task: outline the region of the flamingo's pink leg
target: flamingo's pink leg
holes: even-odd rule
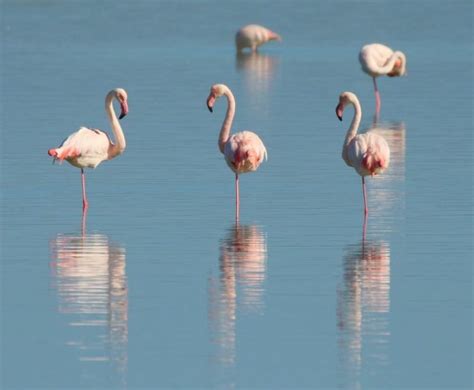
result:
[[[364,206],[364,215],[367,216],[368,212],[367,200],[366,187],[365,183],[365,179],[362,175],[362,186],[363,190]]]
[[[83,206],[83,212],[87,210],[88,206],[87,196],[86,195],[85,180],[85,176],[83,168],[81,168],[82,187]]]
[[[83,237],[86,233],[86,223],[87,213],[87,209],[83,209],[82,217],[81,222],[81,227],[82,235]]]
[[[366,238],[367,221],[367,214],[364,215],[363,230],[363,237],[362,235],[363,241],[363,245],[364,245]]]
[[[240,199],[239,194],[239,178],[237,173],[235,176],[235,183],[236,201],[236,220],[238,223],[239,219]]]
[[[376,102],[376,113],[377,115],[380,113],[381,103],[380,93],[379,92],[376,80],[376,77],[373,77],[374,90]]]

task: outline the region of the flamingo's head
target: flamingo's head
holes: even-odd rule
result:
[[[396,59],[393,69],[388,73],[386,74],[390,77],[394,77],[403,76],[407,74],[406,69],[406,58],[403,52],[397,51],[396,53],[395,51]]]
[[[127,115],[129,110],[128,109],[128,97],[127,93],[124,89],[120,88],[116,88],[115,90],[114,88],[114,93],[115,97],[119,103],[121,108],[121,113],[119,117],[119,119],[121,119]]]
[[[209,110],[212,114],[213,108],[215,101],[225,93],[227,87],[223,84],[215,84],[210,88],[210,93],[207,99],[207,106]]]
[[[282,39],[280,35],[270,30],[268,32],[268,40],[270,41],[274,40],[280,42],[282,41]]]
[[[345,91],[347,92],[342,92],[339,98],[339,102],[337,106],[336,107],[336,114],[340,121],[342,121],[343,113],[344,110],[346,105],[350,103],[354,103],[357,99],[356,95],[354,93]]]

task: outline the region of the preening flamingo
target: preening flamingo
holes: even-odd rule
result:
[[[364,212],[367,216],[368,211],[365,181],[365,176],[373,176],[381,173],[389,166],[390,160],[390,149],[385,139],[381,136],[372,131],[362,134],[357,134],[362,115],[361,107],[357,96],[351,92],[343,92],[339,98],[339,102],[336,108],[337,117],[342,121],[343,112],[347,104],[354,105],[354,114],[352,122],[346,134],[345,140],[343,145],[342,156],[347,165],[353,167],[362,178],[362,183],[364,203]]]
[[[59,147],[48,150],[48,154],[54,158],[54,160],[67,161],[72,165],[81,169],[83,208],[83,213],[88,207],[88,202],[86,194],[84,168],[95,168],[102,162],[113,158],[119,155],[125,150],[126,142],[119,120],[128,114],[128,96],[124,89],[118,88],[110,91],[106,96],[105,101],[105,107],[115,138],[115,144],[106,133],[97,129],[93,129],[82,127],[65,139]],[[116,115],[113,106],[114,98],[118,101],[121,107],[121,113],[118,119]]]
[[[359,59],[363,71],[368,74],[373,78],[373,82],[376,102],[376,113],[380,113],[381,102],[379,90],[378,90],[376,78],[382,75],[386,75],[390,77],[394,77],[406,75],[406,56],[400,51],[394,51],[390,48],[384,45],[377,43],[364,45],[359,54]]]
[[[236,220],[239,220],[240,199],[239,201],[239,174],[256,171],[263,160],[267,158],[267,151],[262,141],[257,134],[250,131],[243,131],[231,135],[230,133],[236,107],[235,99],[230,89],[225,84],[216,84],[211,87],[210,93],[207,99],[207,108],[213,113],[213,107],[216,99],[224,95],[228,102],[227,113],[221,128],[218,141],[219,150],[223,153],[226,161],[231,170],[235,173],[236,211]]]
[[[262,26],[254,24],[250,24],[239,29],[236,34],[235,39],[236,47],[238,52],[242,51],[245,48],[250,48],[253,52],[257,51],[258,46],[272,40],[280,41],[282,40],[280,35]]]

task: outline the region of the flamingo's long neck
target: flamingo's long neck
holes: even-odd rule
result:
[[[229,139],[232,124],[235,113],[235,105],[236,107],[235,99],[231,91],[227,88],[224,93],[227,99],[228,103],[227,112],[220,131],[218,143],[220,151],[224,154],[224,146]]]
[[[109,119],[114,136],[115,140],[115,144],[109,148],[109,159],[113,158],[122,153],[126,147],[126,143],[123,131],[114,109],[113,104],[113,100],[115,96],[114,92],[110,92],[106,97],[105,106],[106,112]]]
[[[347,146],[350,142],[356,135],[361,121],[362,115],[361,107],[359,101],[357,100],[351,100],[350,102],[354,107],[354,115],[350,126],[346,134],[345,141],[344,145]]]
[[[392,71],[394,67],[397,60],[400,60],[402,64],[403,70],[402,75],[404,72],[405,56],[402,52],[398,51],[395,51],[391,56],[384,66],[378,69],[379,72],[383,74],[384,73],[388,73]]]

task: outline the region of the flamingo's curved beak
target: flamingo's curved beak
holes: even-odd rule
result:
[[[213,106],[215,102],[216,98],[214,94],[210,94],[207,100],[207,106],[210,112],[212,113],[213,111]]]
[[[121,113],[119,117],[119,119],[121,119],[125,117],[128,113],[128,104],[126,100],[120,102],[121,109]]]
[[[278,34],[272,31],[270,31],[269,36],[269,40],[273,40],[281,42],[282,40],[281,36]]]
[[[336,114],[339,120],[342,121],[343,113],[344,109],[344,105],[341,103],[339,103],[336,108]]]

